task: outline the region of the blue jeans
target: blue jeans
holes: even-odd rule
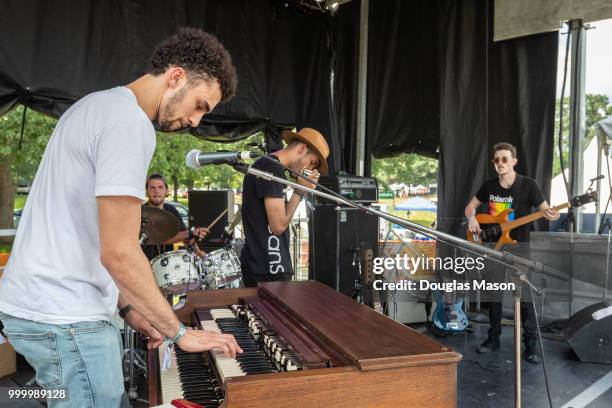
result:
[[[36,372],[36,381],[42,388],[55,388],[59,387],[68,389],[68,401],[60,401],[48,400],[48,408],[56,408],[76,407],[81,408],[93,407],[114,408],[129,405],[124,390],[121,356],[122,347],[119,333],[115,326],[106,321],[81,322],[63,325],[51,325],[18,318],[0,312],[0,319],[5,327],[3,331],[16,351],[24,356]]]

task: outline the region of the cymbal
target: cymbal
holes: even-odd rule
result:
[[[180,222],[178,218],[170,212],[157,208],[146,206],[141,206],[141,227],[140,236],[146,235],[145,245],[160,245],[177,235],[180,230]]]

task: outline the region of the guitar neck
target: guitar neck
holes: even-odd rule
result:
[[[523,217],[518,218],[518,219],[501,224],[501,227],[503,231],[514,229],[526,224],[528,224],[541,218],[544,216],[545,210],[541,210]],[[552,208],[558,211],[565,208],[569,207],[570,205],[569,203],[565,203]]]

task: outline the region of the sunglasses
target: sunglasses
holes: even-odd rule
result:
[[[497,157],[492,160],[493,163],[495,164],[499,164],[500,162],[505,164],[512,160],[507,157],[503,156],[504,157]]]

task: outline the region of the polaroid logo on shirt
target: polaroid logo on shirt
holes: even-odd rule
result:
[[[282,263],[282,258],[279,238],[273,234],[269,226],[268,227],[269,234],[267,245],[268,261],[268,265],[269,273],[272,274],[284,273],[285,269]]]
[[[499,203],[508,203],[512,204],[513,200],[513,198],[512,196],[504,197],[499,197],[501,196],[491,194],[489,198],[489,201]]]

